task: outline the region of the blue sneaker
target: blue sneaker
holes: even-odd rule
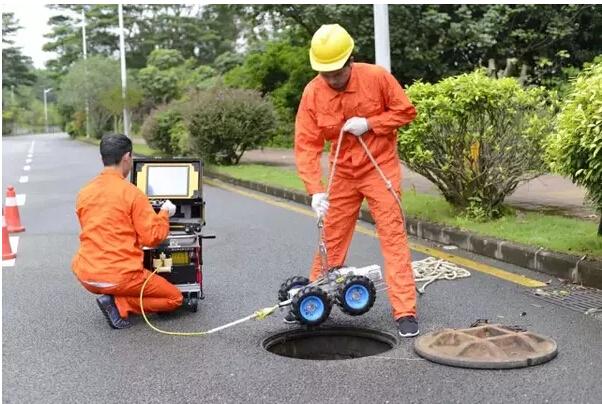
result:
[[[107,320],[110,326],[115,329],[124,329],[129,327],[132,325],[131,322],[126,319],[121,318],[118,310],[114,302],[113,296],[109,295],[102,295],[96,299],[98,305],[101,311]]]

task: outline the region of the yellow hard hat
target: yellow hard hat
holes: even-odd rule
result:
[[[309,53],[311,65],[314,70],[321,72],[328,72],[341,69],[352,53],[354,46],[354,42],[352,38],[344,28],[337,24],[327,24],[320,27],[315,33],[312,39]]]

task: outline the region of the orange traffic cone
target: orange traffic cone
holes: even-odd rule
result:
[[[9,235],[4,214],[2,217],[3,224],[2,231],[2,260],[8,260],[16,258],[16,254],[12,252],[11,246],[10,244]]]
[[[12,185],[8,185],[4,213],[6,217],[7,228],[9,233],[21,232],[25,230],[25,229],[21,224],[19,212],[17,204],[15,189]]]

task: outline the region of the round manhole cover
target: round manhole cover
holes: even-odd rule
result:
[[[388,333],[372,329],[335,327],[335,328],[298,329],[273,335],[263,341],[262,346],[269,352],[282,356],[300,359],[319,360],[336,360],[351,359],[381,354],[393,348],[397,343],[396,337]]]
[[[498,324],[489,324],[465,329],[445,329],[429,333],[417,339],[414,346],[416,352],[421,356],[434,362],[457,367],[488,369],[502,369],[532,366],[547,362],[557,356],[557,346],[555,341],[547,337],[527,331],[516,331]]]

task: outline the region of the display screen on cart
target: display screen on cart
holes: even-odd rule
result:
[[[155,197],[188,196],[189,192],[188,188],[189,182],[189,167],[185,166],[148,166],[147,185],[146,194],[150,197]]]

